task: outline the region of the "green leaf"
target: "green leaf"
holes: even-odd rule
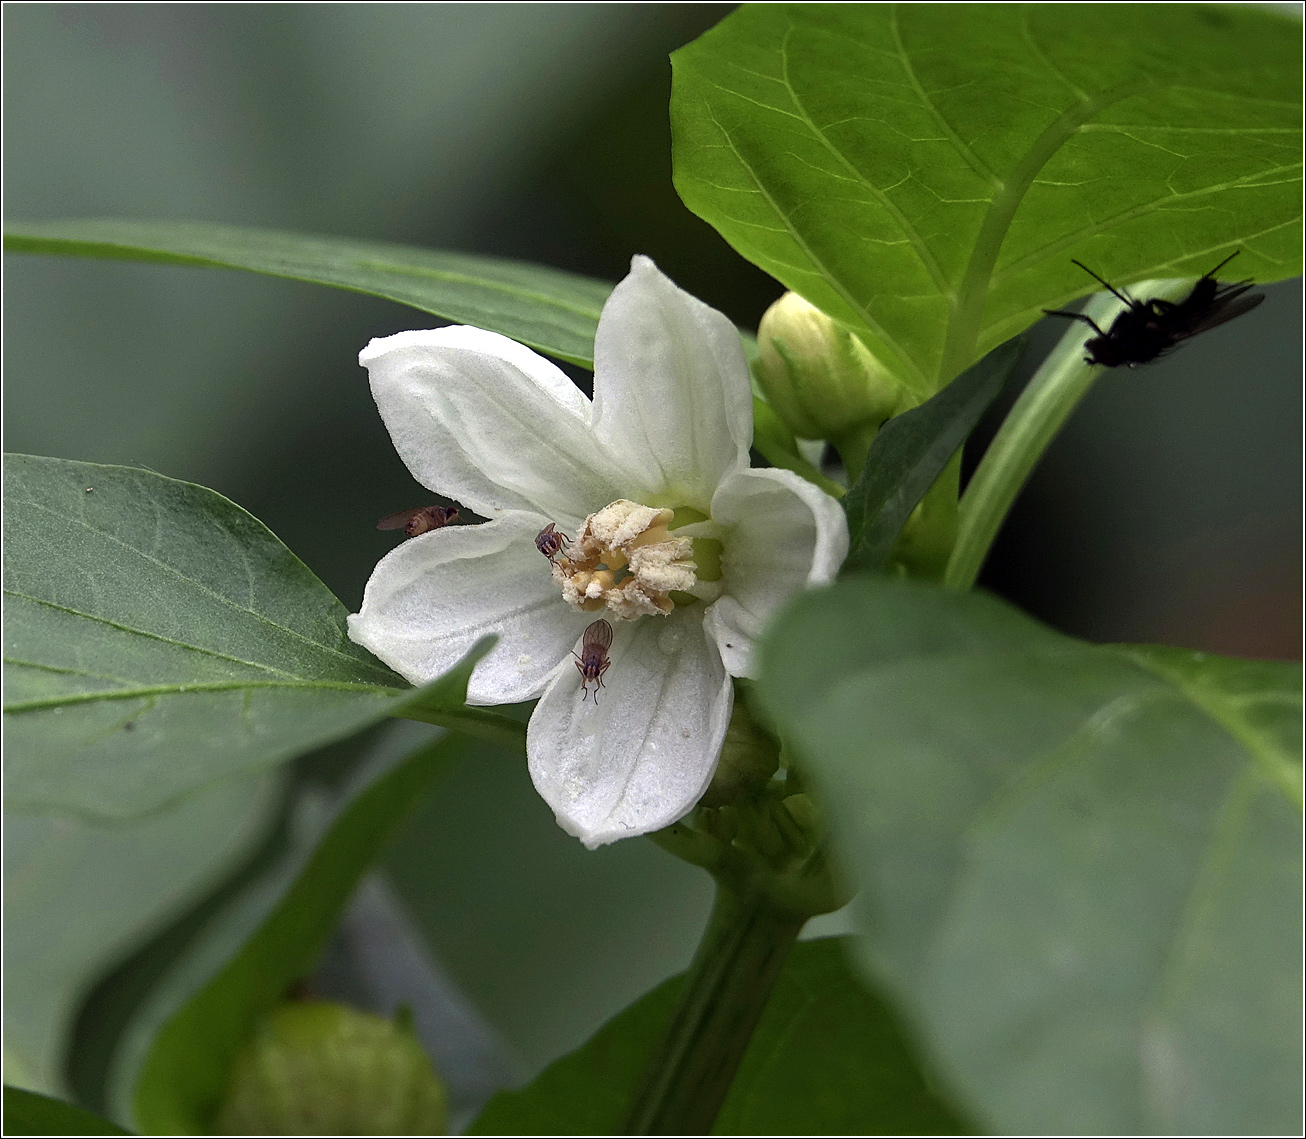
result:
[[[889,1011],[851,975],[837,938],[798,943],[787,960],[713,1130],[715,1134],[958,1134],[967,1129],[930,1091]],[[555,1063],[522,1091],[497,1093],[471,1127],[471,1134],[616,1134],[644,1064],[673,1013],[683,978],[677,976],[656,988],[609,1022],[586,1045]]]
[[[1222,5],[790,4],[744,6],[672,57],[675,184],[685,202],[744,255],[858,334],[923,397],[1062,302],[1098,288],[1070,259],[1079,258],[1119,286],[1150,277],[1197,277],[1240,246],[1236,274],[1269,282],[1301,273],[1301,98],[1299,22],[1250,7]]]
[[[5,1135],[54,1135],[58,1136],[81,1135],[127,1135],[131,1133],[106,1120],[57,1099],[5,1085],[3,1089],[3,1130]]]
[[[73,1038],[77,1010],[89,987],[141,940],[188,905],[194,892],[207,889],[214,877],[227,873],[267,831],[280,796],[279,781],[267,774],[223,782],[189,798],[172,810],[157,812],[135,822],[101,827],[65,817],[29,817],[6,812],[4,823],[5,888],[4,893],[4,1046],[7,1075],[31,1089],[59,1095],[68,1089],[64,1067]],[[76,1099],[94,1109],[100,1106],[81,1093]]]
[[[213,491],[142,470],[25,456],[6,456],[4,496],[6,795],[9,809],[66,810],[91,817],[123,818],[149,811],[214,781],[277,764],[405,709],[406,700],[421,698],[423,719],[437,720],[442,708],[469,725],[520,739],[523,727],[493,713],[463,709],[466,677],[488,645],[479,645],[455,671],[419,694],[346,637],[344,608],[298,559],[253,517]]]
[[[528,263],[396,245],[188,222],[88,219],[5,224],[4,249],[9,252],[46,253],[239,269],[342,288],[397,301],[447,320],[499,332],[548,354],[592,368],[594,334],[600,311],[612,287],[608,283]]]
[[[261,1017],[282,1001],[288,985],[306,972],[325,945],[356,885],[433,781],[456,756],[460,743],[457,737],[446,737],[415,752],[353,799],[337,816],[285,895],[237,954],[170,1018],[154,1040],[141,1068],[134,1099],[135,1116],[143,1131],[161,1134],[206,1132],[226,1090],[231,1062]]]
[[[986,1128],[1001,1133],[1298,1133],[1301,1116],[1301,669],[1297,665],[1230,660],[1181,650],[1088,645],[1053,632],[994,598],[863,576],[802,597],[781,614],[762,645],[759,693],[817,785],[858,898],[863,964],[893,998],[954,1089]]]
[[[889,420],[875,437],[859,478],[842,500],[848,519],[851,542],[844,570],[879,570],[886,567],[898,536],[911,513],[1003,387],[1024,350],[1023,337],[1000,346],[921,405]]]

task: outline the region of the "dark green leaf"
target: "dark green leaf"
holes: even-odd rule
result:
[[[803,942],[794,948],[769,1001],[714,1128],[714,1134],[952,1134],[966,1132],[965,1126],[931,1093],[888,1009],[850,975],[838,939]],[[524,1090],[496,1095],[470,1129],[473,1134],[613,1134],[619,1125],[645,1062],[674,1011],[682,980],[678,977],[664,983],[617,1016],[580,1049],[556,1062]]]
[[[460,745],[457,737],[447,737],[417,751],[362,792],[339,814],[280,902],[236,955],[168,1021],[152,1043],[136,1085],[135,1116],[144,1131],[162,1134],[206,1132],[224,1093],[232,1060],[260,1017],[282,1001],[288,985],[305,973],[323,948],[356,885],[435,778],[450,763]]]
[[[24,1136],[52,1135],[59,1136],[82,1135],[127,1135],[131,1133],[106,1120],[57,1099],[5,1085],[3,1089],[3,1131],[5,1135]]]
[[[146,471],[24,456],[6,456],[4,495],[6,794],[9,808],[66,810],[89,816],[119,818],[146,812],[214,781],[284,761],[402,710],[415,691],[346,637],[344,608],[298,559],[253,517],[213,491]],[[427,689],[422,718],[436,720],[442,707],[473,726],[521,737],[520,725],[494,723],[494,713],[462,709],[471,658]]]
[[[90,219],[6,224],[4,250],[232,268],[339,287],[401,302],[447,320],[499,332],[551,355],[592,368],[594,333],[602,305],[612,288],[610,284],[553,269],[520,262],[395,245],[237,228],[204,223]]]
[[[1179,650],[1088,645],[1055,633],[989,596],[949,592],[910,582],[862,576],[802,597],[780,616],[762,646],[759,694],[817,783],[848,872],[858,887],[864,964],[893,997],[953,1087],[986,1128],[1005,1133],[1297,1133],[1301,1119],[1301,670],[1296,665],[1232,660]]]
[[[672,58],[675,183],[684,201],[748,258],[863,337],[923,398],[1061,302],[1099,288],[1070,260],[1078,257],[1119,286],[1147,278],[1198,276],[1240,246],[1237,275],[1269,282],[1301,273],[1301,25],[1289,17],[1234,5],[778,4],[744,6]]]
[[[845,570],[881,570],[888,562],[896,540],[910,514],[1004,386],[1024,349],[1023,337],[999,346],[920,406],[889,420],[876,436],[860,476],[842,500],[848,518],[851,541]]]

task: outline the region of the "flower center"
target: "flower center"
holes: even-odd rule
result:
[[[589,613],[606,607],[620,618],[631,619],[647,614],[666,615],[674,609],[673,591],[684,594],[694,589],[697,582],[693,543],[690,538],[673,536],[668,529],[674,512],[666,508],[652,508],[621,498],[586,518],[581,531],[562,556],[553,562],[552,573],[567,603]]]

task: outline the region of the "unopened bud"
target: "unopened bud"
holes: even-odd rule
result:
[[[756,724],[750,714],[741,693],[737,692],[731,719],[727,729],[716,773],[701,801],[707,808],[733,803],[758,791],[772,778],[779,766],[779,744]]]
[[[756,377],[769,403],[796,436],[809,439],[836,439],[854,428],[878,426],[896,411],[904,393],[900,384],[855,335],[795,293],[787,292],[765,312],[758,331],[760,356],[755,365]]]
[[[215,1119],[214,1133],[233,1135],[430,1135],[447,1133],[446,1091],[409,1026],[327,1001],[310,1001],[282,1005],[260,1024],[233,1063],[227,1095]]]

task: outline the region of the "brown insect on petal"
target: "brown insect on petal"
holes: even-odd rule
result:
[[[446,507],[437,505],[400,511],[386,516],[376,523],[377,530],[393,530],[402,529],[407,537],[413,537],[449,524],[458,516],[458,508],[454,506]]]
[[[554,523],[550,523],[536,535],[535,542],[537,549],[552,562],[569,541],[566,535],[556,530]]]
[[[589,693],[589,683],[595,682],[594,701],[597,706],[597,690],[603,687],[602,676],[612,664],[606,653],[613,641],[613,628],[606,620],[601,619],[594,622],[587,627],[583,636],[580,654],[572,653],[576,658],[576,666],[582,677],[583,701]]]

